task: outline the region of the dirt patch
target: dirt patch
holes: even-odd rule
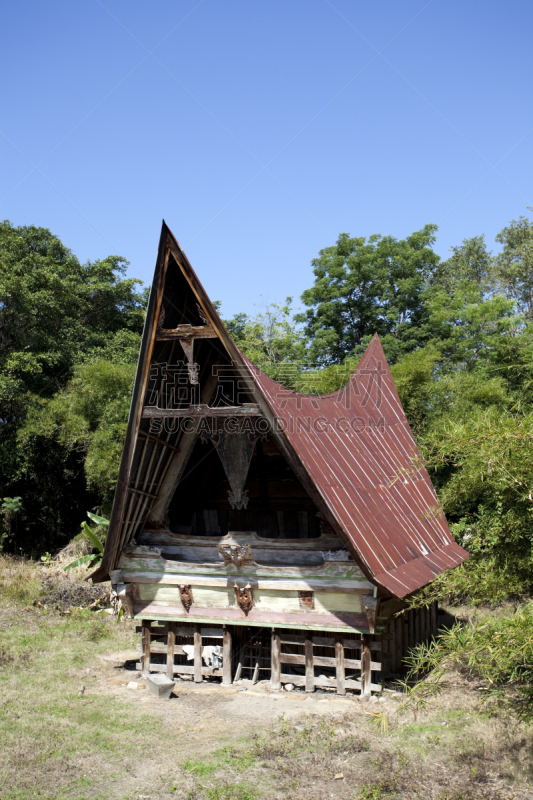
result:
[[[173,698],[160,702],[145,689],[133,689],[129,683],[145,684],[131,660],[119,665],[120,653],[101,660],[88,696],[110,694],[127,703],[131,714],[141,709],[157,718],[154,726],[166,730],[175,762],[170,766],[163,751],[158,751],[158,788],[150,781],[139,780],[136,791],[152,798],[180,798],[184,800],[269,800],[273,798],[320,800],[333,796],[339,800],[489,800],[531,800],[533,794],[528,785],[533,776],[529,755],[533,737],[524,729],[506,725],[504,720],[482,716],[476,709],[477,699],[470,686],[454,675],[455,682],[432,706],[423,712],[397,714],[399,702],[391,695],[362,702],[357,696],[341,698],[331,694],[295,692],[271,692],[267,682],[252,686],[248,680],[227,688],[208,680],[199,685],[189,680],[177,681]],[[388,717],[389,734],[380,733],[380,718]]]

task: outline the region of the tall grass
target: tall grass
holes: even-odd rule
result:
[[[3,555],[0,559],[0,605],[5,606],[11,606],[19,604],[30,604],[39,599],[43,593],[43,589],[41,581],[42,567],[27,559]]]

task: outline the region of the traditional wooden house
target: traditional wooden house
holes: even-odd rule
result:
[[[163,225],[104,560],[93,581],[112,580],[126,613],[142,622],[142,670],[193,676],[194,681],[219,674],[225,684],[241,677],[270,678],[273,690],[289,682],[311,691],[318,686],[369,693],[379,689],[379,670],[396,670],[407,647],[429,638],[436,630],[436,607],[399,614],[404,598],[468,556],[453,540],[407,423],[379,339],[375,336],[345,387],[329,395],[300,394],[283,387],[255,368],[235,346],[173,234]]]

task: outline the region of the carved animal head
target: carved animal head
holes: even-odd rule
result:
[[[241,588],[235,584],[235,590],[236,600],[238,605],[247,617],[249,612],[253,606],[253,592],[252,588],[248,587]]]
[[[190,585],[179,585],[180,598],[183,606],[188,614],[189,610],[193,603],[193,599],[192,590]]]

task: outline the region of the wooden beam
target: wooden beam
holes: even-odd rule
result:
[[[175,636],[175,632],[176,622],[169,622],[169,628],[167,636],[167,668],[166,672],[167,678],[173,680],[174,670]]]
[[[432,637],[436,637],[438,632],[437,613],[438,615],[438,601],[433,601],[431,608],[431,629]]]
[[[260,547],[262,543],[272,550],[295,550],[302,551],[315,550],[324,551],[331,550],[338,551],[345,549],[337,536],[324,535],[304,541],[296,539],[286,540],[272,539],[259,536],[255,531],[233,531],[231,535],[239,537],[239,543]],[[220,534],[198,538],[189,534],[172,533],[168,530],[152,529],[147,527],[143,533],[143,543],[158,545],[183,546],[181,545],[201,546],[209,547],[220,542],[224,537]],[[367,594],[372,591],[373,585],[368,582],[352,562],[344,562],[359,576],[355,578]],[[183,447],[180,452],[183,453]]]
[[[280,660],[281,664],[306,665],[306,655],[281,653]],[[313,662],[314,666],[331,667],[336,667],[337,661],[336,657],[313,656]],[[360,670],[362,666],[362,661],[358,659],[348,659],[344,658],[344,666],[348,669],[355,669]],[[381,668],[381,663],[371,661],[371,669],[379,671]]]
[[[194,682],[202,682],[202,638],[200,625],[196,623],[194,631]]]
[[[148,676],[150,673],[150,665],[151,627],[151,622],[148,620],[144,620],[142,626],[142,640],[143,654],[142,673],[144,677]]]
[[[342,635],[337,634],[335,638],[336,684],[337,694],[342,695],[346,695],[345,678],[345,663],[343,641]]]
[[[178,339],[194,338],[205,339],[218,338],[215,330],[212,325],[194,326],[190,324],[182,324],[172,329],[158,328],[156,332],[156,341],[170,341]]]
[[[178,674],[193,675],[194,677],[194,666],[178,664],[174,668],[174,675]],[[222,673],[221,668],[216,668],[202,666],[201,671],[201,676],[212,676],[221,677]],[[166,664],[152,664],[151,667],[152,672],[161,672],[166,674]]]
[[[180,452],[180,448],[173,445],[163,440],[158,437],[140,430],[137,435],[138,437],[146,439],[156,444],[169,449],[176,452]]]
[[[363,634],[361,639],[362,643],[361,656],[361,668],[362,690],[363,695],[371,695],[371,664],[370,641],[370,635]]]
[[[281,644],[298,645],[305,645],[305,637],[300,635],[294,634],[294,635],[287,631],[282,631],[280,638]],[[336,641],[334,637],[313,636],[313,642],[314,646],[327,647],[335,647]],[[361,650],[362,646],[360,639],[346,639],[342,640],[345,649],[350,649]],[[370,647],[372,651],[381,651],[382,647],[381,643],[376,641],[372,641]]]
[[[157,585],[157,584],[202,586],[232,588],[235,581],[235,575],[221,576],[206,574],[159,572],[148,570],[129,569],[127,565],[122,567],[121,574],[123,579],[133,583]],[[352,595],[365,593],[367,589],[359,589],[350,584],[349,579],[330,580],[322,579],[318,580],[276,577],[276,578],[246,576],[246,580],[252,588],[262,590],[332,592]],[[147,558],[161,558],[156,554],[152,555],[127,550],[123,553],[132,559]],[[182,563],[172,559],[168,563],[172,565],[179,563],[183,570],[186,566],[186,559],[184,554]]]
[[[305,686],[305,677],[302,676],[281,673],[281,683],[292,683],[297,686]],[[327,687],[336,688],[336,679],[334,678],[319,677],[315,677],[315,687]],[[346,679],[345,686],[348,689],[353,689],[360,690],[361,688],[360,680]],[[377,684],[372,684],[371,689],[374,691],[381,691],[381,685]]]
[[[202,404],[186,407],[171,409],[165,409],[154,406],[144,406],[142,413],[142,418],[202,418],[206,417],[213,418],[244,417],[262,417],[262,412],[257,404],[244,404],[241,406],[230,406],[210,407]]]
[[[136,493],[150,498],[157,499],[158,496],[152,493],[149,493],[145,491],[139,489],[133,486],[129,486],[129,491]]]
[[[223,641],[223,668],[222,685],[232,685],[232,636],[230,628],[228,626],[224,626]]]
[[[392,667],[392,671],[396,672],[396,671],[400,670],[403,658],[403,642],[404,626],[403,617],[401,615],[395,619],[394,632],[395,630],[394,651],[395,658]]]
[[[313,647],[313,638],[311,633],[307,632],[305,636],[305,692],[314,692],[315,686],[314,666]]]
[[[271,639],[271,688],[274,690],[281,690],[281,666],[280,659],[281,649],[280,634],[273,628]]]
[[[423,636],[423,630],[421,630],[421,626],[422,618],[421,610],[420,608],[414,609],[415,629],[414,637],[415,635],[414,644],[416,645],[422,642]]]

